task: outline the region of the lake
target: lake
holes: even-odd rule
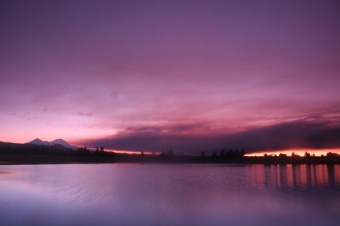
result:
[[[250,165],[180,164],[176,165],[158,164],[62,164],[58,165],[0,165],[0,221],[2,225],[146,225],[253,225],[340,225],[340,165]]]

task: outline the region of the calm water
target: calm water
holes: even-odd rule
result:
[[[225,165],[196,165],[118,164],[75,164],[71,165],[37,165],[15,166],[0,166],[0,225],[177,225],[336,225],[340,225],[340,165],[334,166],[319,165],[315,166],[291,166],[274,166],[252,165],[241,166]]]

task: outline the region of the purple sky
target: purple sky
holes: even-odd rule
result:
[[[126,1],[28,1],[2,0],[0,4],[0,140],[12,142],[26,142],[38,137],[45,140],[52,140],[60,137],[79,145],[98,146],[102,144],[107,148],[133,150],[149,150],[153,151],[169,149],[184,153],[222,147],[244,148],[248,151],[301,147],[310,148],[329,148],[340,147],[340,5],[336,0],[317,0],[254,1],[250,0],[220,1],[209,0],[205,1]]]

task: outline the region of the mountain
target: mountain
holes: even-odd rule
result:
[[[35,139],[27,143],[28,144],[43,145],[47,146],[51,146],[50,143],[51,142],[46,141],[42,141],[42,140],[38,138],[36,139]]]
[[[78,148],[75,146],[73,146],[66,142],[65,140],[61,139],[57,139],[50,142],[48,141],[42,141],[42,140],[38,138],[36,139],[35,139],[27,143],[28,144],[40,145],[47,146],[56,146],[60,145],[66,148],[72,149],[74,150]]]

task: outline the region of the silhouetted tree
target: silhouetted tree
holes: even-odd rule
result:
[[[280,153],[279,156],[280,158],[284,158],[288,156],[287,155],[282,153]]]
[[[78,149],[75,153],[75,155],[86,156],[84,155],[89,155],[90,153],[90,151],[85,147],[87,146],[83,147],[78,148]]]
[[[233,158],[234,157],[234,153],[233,149],[229,149],[225,156],[229,158]]]
[[[297,157],[300,156],[294,153],[296,152],[292,152],[291,157]]]
[[[220,153],[220,157],[223,157],[221,158],[225,157],[225,150],[223,149],[221,149]]]

